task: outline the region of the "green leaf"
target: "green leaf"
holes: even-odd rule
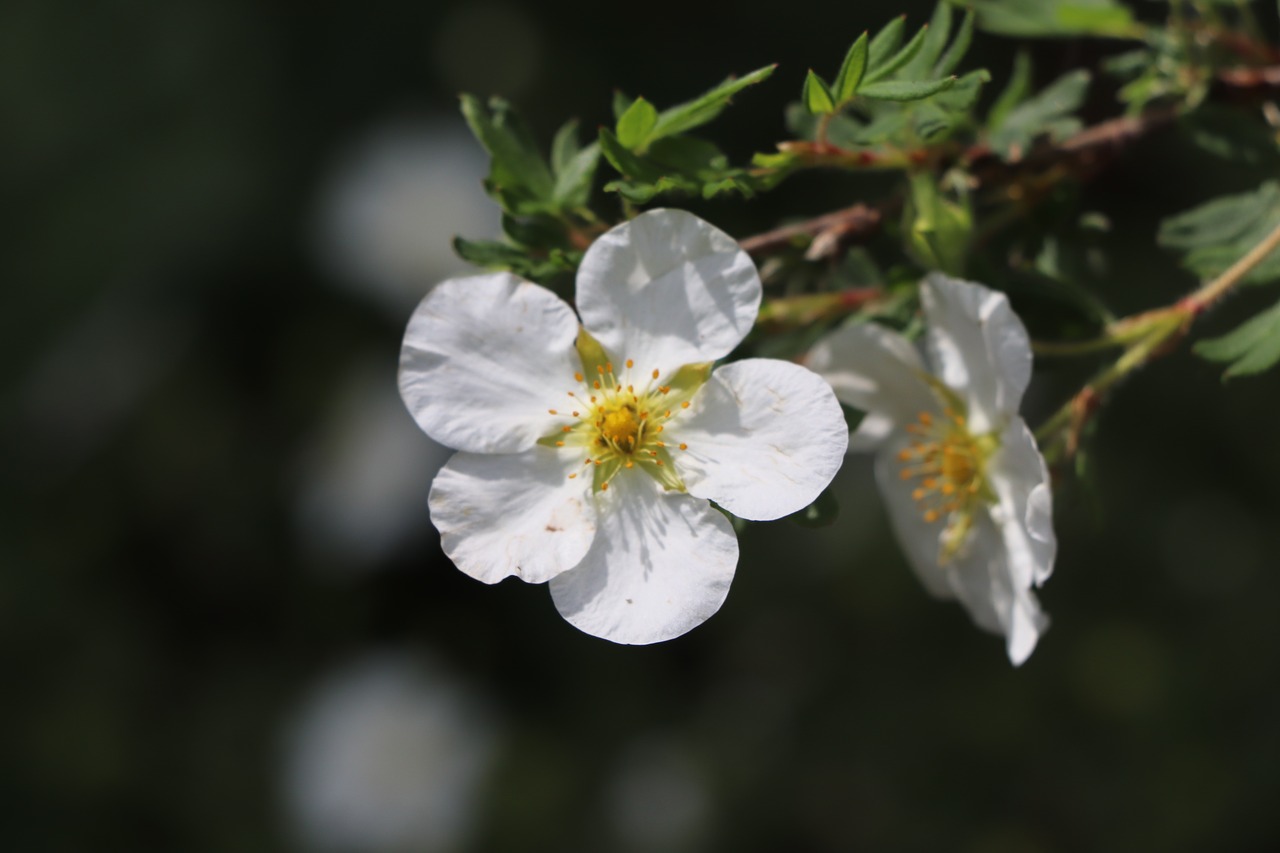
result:
[[[738,79],[730,78],[723,83],[691,101],[675,106],[661,112],[651,134],[651,140],[674,135],[710,122],[727,106],[732,96],[746,87],[762,81],[770,76],[777,66],[771,65],[758,69]]]
[[[552,199],[562,208],[574,209],[586,207],[589,201],[592,184],[600,156],[600,145],[594,143],[578,151],[568,163],[558,170]]]
[[[900,15],[889,22],[870,42],[868,64],[873,68],[884,62],[886,58],[898,50],[903,38],[905,25],[905,15]]]
[[[550,169],[539,153],[531,135],[507,102],[496,98],[491,100],[487,110],[475,96],[463,94],[460,99],[462,112],[473,133],[491,157],[491,166],[488,181],[494,188],[534,199],[549,201],[554,186]]]
[[[955,38],[950,46],[933,69],[934,75],[946,75],[952,73],[958,66],[966,54],[971,44],[974,29],[975,15],[972,10],[967,11]]]
[[[994,102],[988,114],[988,125],[993,130],[1000,129],[1011,111],[1029,96],[1031,85],[1031,63],[1028,53],[1021,49],[1015,56],[1012,72],[1008,83]]]
[[[621,117],[632,104],[632,99],[619,89],[615,89],[612,94],[611,109],[616,122]]]
[[[599,131],[599,143],[600,149],[605,158],[620,174],[649,183],[655,182],[663,176],[659,169],[635,154],[620,142],[612,132],[602,127]]]
[[[1084,35],[1108,37],[1132,37],[1136,34],[1133,16],[1128,8],[1111,0],[947,0],[953,4],[971,7],[978,17],[977,25],[986,32],[1013,37],[1066,37]]]
[[[1055,141],[1064,138],[1078,131],[1082,125],[1079,119],[1072,115],[1082,103],[1090,81],[1089,71],[1078,69],[1064,75],[1033,97],[1011,108],[990,139],[990,147],[1007,159],[1017,159],[1035,139],[1043,135]]]
[[[569,248],[564,223],[553,217],[545,214],[521,217],[504,214],[501,222],[503,231],[510,240],[518,246],[530,249]]]
[[[908,43],[891,58],[879,64],[873,65],[868,71],[865,78],[868,84],[888,77],[911,61],[919,52],[924,44],[929,31],[929,27],[926,23]]]
[[[1280,224],[1280,183],[1268,181],[1252,192],[1220,197],[1163,221],[1157,236],[1159,245],[1184,252],[1183,265],[1201,278],[1211,278],[1223,272],[1262,240]],[[1280,255],[1273,253],[1258,264],[1240,281],[1244,284],[1260,284],[1280,279]]]
[[[833,95],[838,104],[845,104],[853,98],[863,78],[866,69],[868,56],[868,34],[864,31],[855,41],[847,53],[833,85]]]
[[[553,173],[558,175],[564,171],[581,148],[578,136],[578,123],[577,119],[571,119],[561,126],[553,139],[551,150],[551,164]]]
[[[939,188],[933,175],[925,173],[911,176],[911,194],[904,210],[903,229],[908,252],[926,268],[958,276],[963,275],[972,229],[972,216],[966,199],[962,196],[958,202],[945,197]]]
[[[919,51],[904,67],[904,76],[909,79],[916,79],[922,76],[929,76],[947,44],[951,31],[953,14],[951,6],[945,2],[938,2],[928,26],[927,34]]]
[[[638,97],[618,119],[615,132],[618,140],[625,147],[633,151],[642,152],[658,120],[657,110],[642,97]]]
[[[956,81],[955,76],[939,80],[925,81],[885,81],[866,84],[859,91],[859,95],[871,99],[898,101],[912,101],[924,99],[950,88]]]
[[[1219,338],[1198,342],[1193,350],[1207,360],[1231,364],[1224,374],[1223,379],[1260,373],[1280,362],[1280,302],[1254,317],[1231,332]]]
[[[810,68],[805,79],[802,94],[802,99],[809,111],[815,114],[828,114],[835,111],[835,102],[831,92],[824,81]]]

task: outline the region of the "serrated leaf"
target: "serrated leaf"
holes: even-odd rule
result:
[[[838,104],[844,104],[853,98],[863,78],[866,69],[868,57],[868,34],[864,31],[855,41],[847,53],[832,88],[832,93]]]
[[[1008,83],[997,97],[988,114],[988,124],[991,130],[996,130],[1001,127],[1011,111],[1029,96],[1031,84],[1031,63],[1028,53],[1021,49],[1015,56],[1012,72]]]
[[[909,42],[890,58],[878,64],[873,64],[866,73],[865,80],[868,84],[885,79],[895,73],[909,62],[918,54],[924,44],[929,32],[929,27],[926,23]]]
[[[539,153],[531,135],[507,102],[496,98],[491,100],[487,109],[476,97],[464,94],[460,98],[461,111],[476,138],[490,155],[491,165],[488,180],[494,187],[508,192],[523,191],[531,198],[549,201],[554,184],[549,167]]]
[[[1280,302],[1269,309],[1257,315],[1231,332],[1218,338],[1198,342],[1194,347],[1194,351],[1205,359],[1221,363],[1230,363],[1230,367],[1224,373],[1223,379],[1260,373],[1280,362]]]
[[[905,27],[905,15],[900,15],[889,22],[870,42],[868,62],[872,68],[882,63],[891,55],[896,52],[901,44]]]
[[[731,78],[695,99],[662,111],[659,116],[651,134],[652,140],[684,132],[711,121],[727,106],[733,95],[747,87],[767,79],[776,70],[776,65],[769,65],[736,79]]]
[[[633,151],[641,152],[649,140],[658,118],[657,110],[643,97],[637,97],[617,121],[615,133],[618,140],[625,147]]]
[[[1022,153],[1036,137],[1047,136],[1053,140],[1059,140],[1079,130],[1082,124],[1073,114],[1082,103],[1090,81],[1089,71],[1078,69],[1064,75],[1033,97],[1029,98],[1010,110],[990,138],[991,148],[1007,158]]]
[[[897,101],[912,101],[921,100],[943,91],[954,85],[956,81],[955,76],[939,80],[925,81],[883,81],[864,85],[859,91],[860,96],[871,99]]]
[[[810,112],[816,114],[828,114],[835,111],[835,101],[827,84],[810,68],[804,82],[802,93],[802,101]]]

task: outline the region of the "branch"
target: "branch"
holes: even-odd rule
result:
[[[805,258],[812,260],[827,256],[829,244],[866,236],[878,229],[888,206],[871,207],[860,202],[847,208],[822,215],[800,223],[782,227],[741,240],[742,249],[752,255],[767,255],[790,247],[798,238],[813,237]]]

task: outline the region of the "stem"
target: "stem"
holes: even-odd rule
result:
[[[1280,245],[1280,224],[1261,241],[1229,268],[1212,281],[1182,300],[1177,306],[1193,317],[1198,316],[1223,297],[1272,252]]]

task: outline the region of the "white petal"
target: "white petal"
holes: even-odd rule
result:
[[[682,211],[660,209],[646,212],[600,236],[588,249],[578,271],[576,301],[585,327],[619,360],[632,358],[641,370],[660,369],[664,372],[691,363],[710,361],[726,356],[752,329],[761,302],[761,282],[752,260],[731,237],[693,215]]]
[[[1045,463],[1025,422],[1017,417],[1002,434],[1000,451],[989,462],[989,480],[1000,501],[996,519],[1001,528],[1012,572],[1022,586],[1040,585],[1051,575],[1056,552],[1056,537],[1053,529],[1051,484]]]
[[[588,551],[596,532],[597,518],[590,473],[570,479],[568,475],[582,468],[582,452],[537,446],[519,454],[455,454],[434,479],[429,499],[432,521],[440,532],[443,550],[464,573],[490,584],[512,575],[533,583],[543,582],[575,566]]]
[[[1021,321],[1013,312],[1005,295],[981,285],[950,278],[935,272],[928,277],[920,291],[928,328],[927,341],[936,372],[948,386],[968,397],[970,424],[978,432],[1001,428],[1008,418],[1016,414],[1031,375],[1032,357],[1028,335]]]
[[[718,368],[692,401],[690,410],[671,423],[669,444],[687,443],[687,450],[671,450],[678,470],[692,495],[713,500],[737,516],[752,520],[772,520],[795,512],[810,504],[829,483],[841,466],[848,441],[847,422],[829,385],[814,372],[793,363],[772,359],[746,359]]]
[[[930,593],[939,598],[956,598],[963,604],[976,625],[990,632],[1005,635],[1009,659],[1016,665],[1024,661],[1033,649],[1040,634],[1047,628],[1048,622],[1021,571],[1014,570],[1004,536],[1005,529],[995,523],[987,512],[978,512],[974,519],[974,528],[964,549],[945,564],[941,558],[942,521],[926,523],[921,510],[910,495],[916,483],[900,479],[896,453],[910,442],[900,434],[877,454],[876,474],[892,525],[910,565]]]
[[[473,452],[505,453],[528,449],[539,437],[552,433],[562,420],[548,414],[548,407],[561,403],[565,393],[576,386],[572,375],[580,368],[574,347],[578,324],[571,308],[550,291],[504,272],[445,280],[420,302],[409,323],[401,352],[399,382],[402,397],[420,427],[435,440],[451,448]]]
[[[922,411],[933,412],[940,407],[924,379],[925,369],[916,347],[904,337],[877,324],[864,323],[844,327],[823,338],[810,351],[805,363],[832,385],[839,402],[868,413],[851,439],[850,450],[865,450],[876,446],[887,437],[894,427],[912,420]]]
[[[877,454],[875,467],[877,480],[893,530],[911,567],[931,594],[941,598],[953,597],[949,579],[940,559],[942,522],[926,523],[923,517],[923,511],[911,496],[917,482],[901,479],[900,472],[903,464],[898,459],[898,453],[911,443],[906,433],[897,432]]]
[[[1005,636],[1007,653],[1013,665],[1020,665],[1033,651],[1040,635],[1047,629],[1049,621],[1029,587],[1020,581],[1010,564],[1010,556],[1000,528],[986,514],[979,514],[975,519],[974,529],[965,551],[948,566],[952,590],[979,627]]]
[[[648,644],[679,637],[716,613],[727,595],[738,558],[737,539],[727,519],[703,500],[674,492],[664,493],[653,479],[634,469],[615,477],[608,492],[601,495],[600,528],[592,548],[576,568],[553,579],[549,585],[556,607],[565,619],[584,632],[619,643]]]

